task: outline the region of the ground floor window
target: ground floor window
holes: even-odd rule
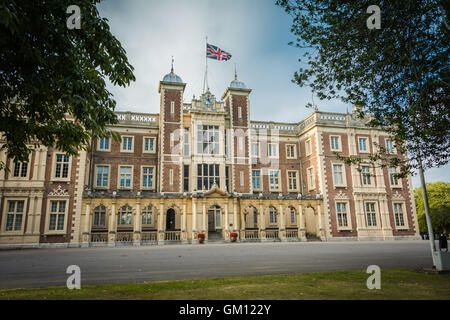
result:
[[[395,221],[397,227],[401,227],[405,226],[405,222],[403,213],[402,204],[400,203],[394,203],[393,206],[394,211]]]
[[[296,222],[296,213],[295,208],[291,207],[289,207],[290,212],[290,216],[291,224],[295,224]]]
[[[8,231],[20,231],[22,228],[23,217],[24,207],[24,203],[23,199],[18,201],[8,201],[8,210],[6,220],[6,225],[5,230]]]
[[[273,207],[269,207],[269,220],[270,224],[277,224],[277,213],[275,208]]]
[[[98,228],[102,227],[106,227],[106,210],[105,206],[99,206],[94,209],[94,213],[93,226]]]
[[[59,231],[64,230],[65,211],[66,209],[66,201],[50,201],[50,212],[49,227],[49,231]]]
[[[132,222],[132,208],[129,206],[124,206],[120,208],[118,214],[118,226],[131,226]]]
[[[153,206],[146,206],[142,211],[142,224],[143,226],[148,225],[152,225],[153,212],[152,207]]]
[[[341,227],[346,227],[348,226],[347,211],[347,203],[343,202],[338,202],[336,205],[338,222],[338,226]]]
[[[367,227],[373,227],[377,225],[376,219],[375,204],[374,202],[368,202],[365,204],[366,210]]]

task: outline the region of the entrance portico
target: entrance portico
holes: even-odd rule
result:
[[[205,234],[205,240],[230,242],[230,233],[236,233],[239,242],[270,241],[307,241],[307,235],[323,241],[327,239],[324,224],[327,220],[321,211],[322,199],[315,196],[289,195],[231,194],[220,189],[216,184],[209,191],[180,194],[140,194],[139,196],[117,199],[108,195],[102,198],[84,198],[84,226],[85,246],[106,244],[114,247],[119,240],[121,245],[127,244],[132,245],[159,244],[178,242],[185,243],[198,243],[198,234]],[[127,223],[126,237],[122,236],[125,232],[116,227],[122,227],[123,221]],[[99,217],[105,222],[103,227],[98,226]],[[128,220],[124,219],[125,213]]]

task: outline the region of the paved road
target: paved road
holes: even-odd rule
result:
[[[355,242],[339,243],[333,242],[323,243],[319,242],[299,243],[247,243],[192,245],[174,245],[133,247],[93,248],[37,249],[0,251],[0,288],[18,288],[52,286],[65,286],[67,277],[66,268],[74,264],[81,267],[81,284],[132,282],[210,277],[291,273],[340,270],[364,270],[370,265],[374,264],[384,268],[410,268],[431,267],[431,257],[428,241],[394,241],[392,242]]]

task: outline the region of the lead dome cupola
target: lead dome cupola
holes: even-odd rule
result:
[[[247,88],[244,82],[240,81],[237,77],[237,73],[236,66],[235,67],[235,77],[233,81],[231,82],[229,87],[232,88],[243,89],[247,89]]]
[[[172,56],[172,59],[171,72],[167,74],[163,77],[163,81],[165,82],[182,83],[183,83],[181,77],[180,77],[174,73],[173,63],[174,61]]]

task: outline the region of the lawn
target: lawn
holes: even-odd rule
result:
[[[81,290],[70,290],[65,287],[51,287],[35,289],[10,289],[0,290],[0,299],[90,299],[187,299],[191,300],[200,299],[234,299],[238,300],[255,299],[280,299],[284,300],[293,299],[439,299],[450,300],[450,274],[428,274],[412,270],[381,270],[381,289],[368,290],[366,286],[367,277],[371,276],[364,271],[348,271],[307,273],[240,277],[234,277],[182,280],[135,283],[95,285],[81,285]]]

